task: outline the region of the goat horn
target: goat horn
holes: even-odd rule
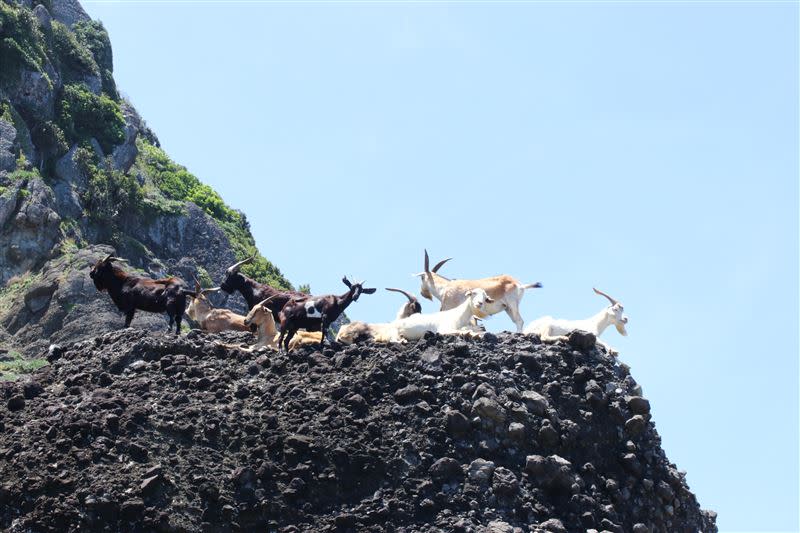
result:
[[[396,288],[387,288],[384,290],[391,291],[401,293],[405,295],[408,298],[409,302],[413,302],[417,299],[412,295],[404,290]]]
[[[112,259],[113,257],[113,253],[111,253],[102,260],[102,262],[106,262]]]
[[[214,287],[212,288],[202,289],[202,293],[207,293],[220,291],[222,289],[219,287]]]
[[[277,296],[276,294],[265,299],[257,304],[259,306],[263,306],[268,302]]]
[[[612,305],[616,305],[618,302],[607,294],[594,288],[593,287],[593,291],[597,294],[605,297],[610,301]]]
[[[195,283],[195,292],[201,292],[202,288],[201,284],[197,278],[197,277],[193,275],[193,279]]]
[[[433,267],[432,272],[436,273],[438,270],[440,268],[447,262],[451,260],[453,258],[448,258],[443,260],[438,263]]]
[[[241,267],[243,265],[250,262],[255,258],[255,254],[251,256],[250,257],[236,263],[227,269],[228,274],[229,273],[236,273]]]
[[[426,273],[429,272],[429,258],[427,250],[425,248],[424,253],[424,270]]]

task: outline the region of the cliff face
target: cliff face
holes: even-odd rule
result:
[[[210,335],[195,331],[181,338],[138,330],[124,330],[52,351],[49,365],[34,373],[30,381],[0,384],[0,527],[15,531],[343,531],[581,532],[716,532],[714,513],[701,510],[681,471],[666,458],[641,389],[625,367],[596,347],[589,334],[574,334],[569,342],[543,346],[535,336],[505,334],[472,341],[432,336],[408,345],[355,345],[322,352],[307,348],[286,355],[245,353],[229,345],[250,340],[249,334]]]
[[[41,354],[51,341],[68,341],[120,327],[122,320],[106,296],[96,292],[87,275],[90,264],[113,251],[129,260],[132,267],[149,276],[178,275],[189,281],[194,274],[207,283],[218,282],[227,266],[255,252],[257,259],[242,271],[255,278],[286,289],[291,286],[275,266],[258,254],[245,215],[228,207],[215,192],[182,167],[171,161],[133,106],[119,95],[114,81],[111,45],[103,25],[90,19],[76,0],[0,0],[0,231],[0,349],[20,351],[32,355]],[[140,313],[134,320],[135,326],[158,329],[167,327],[163,317]],[[218,295],[217,302],[242,310],[242,299]]]

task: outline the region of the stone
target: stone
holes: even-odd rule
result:
[[[495,494],[506,497],[514,496],[519,490],[519,483],[514,473],[505,467],[499,467],[495,469],[492,484]]]
[[[592,333],[579,330],[574,330],[568,334],[568,344],[575,349],[585,353],[591,350],[596,344],[596,336]]]
[[[4,120],[0,119],[0,172],[6,171],[10,172],[16,169],[16,156],[14,152],[14,147],[17,131],[13,124]],[[0,217],[0,222],[3,222],[2,217]]]
[[[455,410],[449,410],[446,414],[446,427],[449,434],[455,437],[460,437],[466,434],[470,430],[471,426],[468,418],[460,412]]]
[[[17,411],[23,409],[25,406],[25,400],[24,396],[18,394],[11,397],[7,402],[7,406],[10,411]]]
[[[540,416],[544,416],[549,405],[547,400],[544,396],[537,392],[528,390],[522,392],[521,397],[530,413]]]
[[[490,461],[479,458],[472,461],[468,468],[467,476],[471,484],[482,486],[489,483],[495,470],[495,462]]]
[[[632,436],[636,436],[642,433],[646,429],[647,423],[642,415],[636,415],[628,419],[625,423],[625,430],[628,435]]]
[[[482,420],[489,420],[495,423],[500,423],[504,422],[506,414],[504,409],[496,400],[482,396],[473,403],[473,410]]]
[[[544,424],[540,429],[537,435],[537,441],[543,446],[550,448],[557,446],[560,442],[560,438],[559,434],[552,426],[548,424]]]
[[[444,457],[433,463],[430,468],[430,474],[434,480],[442,482],[458,477],[462,474],[461,465],[457,460],[449,457]]]
[[[560,519],[552,518],[543,522],[538,525],[539,528],[549,532],[558,533],[567,533],[567,531]]]
[[[399,389],[395,391],[394,396],[396,402],[402,405],[404,405],[412,403],[421,398],[421,389],[417,386],[412,384],[405,387]]]
[[[508,428],[508,435],[511,439],[521,443],[525,440],[526,436],[526,429],[524,424],[517,422],[512,422]]]
[[[42,4],[38,4],[34,7],[33,12],[37,19],[39,24],[42,28],[46,30],[50,27],[52,18],[48,10]]]
[[[650,413],[650,402],[646,399],[639,396],[631,396],[626,398],[626,401],[629,408],[634,414],[645,415]]]

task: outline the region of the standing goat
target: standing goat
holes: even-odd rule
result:
[[[487,315],[492,315],[504,310],[515,324],[518,332],[522,332],[524,323],[519,311],[519,305],[526,289],[542,287],[541,283],[523,284],[508,275],[503,275],[474,280],[450,280],[436,272],[451,258],[443,260],[436,264],[432,270],[429,267],[429,256],[425,249],[424,262],[424,271],[414,275],[421,278],[421,295],[431,301],[434,297],[440,301],[442,311],[452,309],[465,302],[467,290],[482,288],[493,301],[485,310]]]
[[[279,313],[281,330],[278,344],[288,352],[291,339],[300,328],[309,331],[322,331],[322,336],[319,346],[323,346],[328,328],[352,302],[357,301],[361,293],[372,294],[377,290],[373,288],[363,288],[363,281],[352,284],[345,276],[342,280],[349,290],[341,296],[333,295],[328,295],[316,297],[308,297],[303,301],[290,300]]]
[[[357,321],[342,326],[337,334],[336,341],[345,344],[350,344],[362,340],[367,340],[380,343],[399,342],[405,342],[399,336],[394,322],[390,323],[377,323],[369,324]],[[415,314],[421,313],[422,308],[419,302],[415,296],[401,289],[391,288],[386,288],[387,291],[397,292],[403,294],[407,297],[408,301],[401,306],[397,313],[396,320],[402,319]]]
[[[202,289],[199,282],[195,279],[195,294],[186,311],[187,316],[197,323],[202,330],[214,333],[228,330],[241,331],[249,331],[249,327],[245,323],[245,317],[227,309],[219,309],[214,307],[205,295],[209,293],[221,290],[218,288]]]
[[[118,309],[125,314],[125,328],[129,327],[137,309],[148,312],[161,313],[166,312],[169,317],[168,330],[176,322],[176,334],[180,334],[181,322],[186,306],[186,296],[195,296],[194,292],[184,289],[184,283],[180,278],[172,277],[161,279],[153,279],[132,275],[127,273],[112,262],[125,260],[109,254],[106,258],[97,261],[90,271],[90,276],[98,291],[107,291]]]
[[[487,310],[496,301],[489,297],[484,289],[477,288],[466,291],[464,301],[455,308],[430,314],[418,314],[393,322],[400,337],[407,340],[416,340],[422,338],[427,332],[431,332],[445,335],[450,334],[480,335],[479,327],[474,324],[473,318],[483,318],[487,316]]]
[[[295,291],[281,291],[266,284],[262,284],[250,278],[239,272],[240,268],[253,260],[255,255],[236,263],[227,269],[225,278],[219,288],[229,294],[239,290],[246,302],[249,311],[258,303],[268,299],[268,307],[272,313],[275,321],[279,321],[279,312],[288,301],[293,300],[299,301],[306,300],[310,295]]]
[[[613,324],[621,335],[627,336],[626,325],[629,318],[623,314],[624,307],[619,302],[603,292],[593,288],[596,294],[606,297],[611,304],[592,317],[584,320],[573,320],[555,319],[550,316],[545,316],[532,321],[524,330],[525,334],[538,334],[543,342],[552,342],[565,339],[570,332],[577,330],[589,332],[595,335],[597,342],[606,348],[614,356],[618,352],[599,339],[599,337],[607,327]]]
[[[248,327],[256,326],[257,330],[257,342],[249,351],[263,347],[274,349],[278,348],[278,339],[279,337],[271,311],[265,304],[269,302],[264,301],[257,304],[252,308],[244,319],[244,324]],[[321,333],[313,332],[298,331],[289,344],[289,349],[292,349],[303,344],[316,344],[320,342],[321,337]]]

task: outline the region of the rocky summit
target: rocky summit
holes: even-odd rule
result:
[[[246,333],[214,335],[194,331],[181,337],[128,328],[50,350],[49,364],[33,373],[30,380],[0,384],[0,527],[12,531],[214,531],[577,532],[715,532],[715,513],[701,510],[681,471],[664,456],[646,398],[626,367],[594,345],[592,335],[574,333],[566,343],[542,344],[535,335],[502,334],[471,340],[431,335],[415,343],[300,349],[287,355],[271,352],[249,353],[236,347],[253,339]]]

